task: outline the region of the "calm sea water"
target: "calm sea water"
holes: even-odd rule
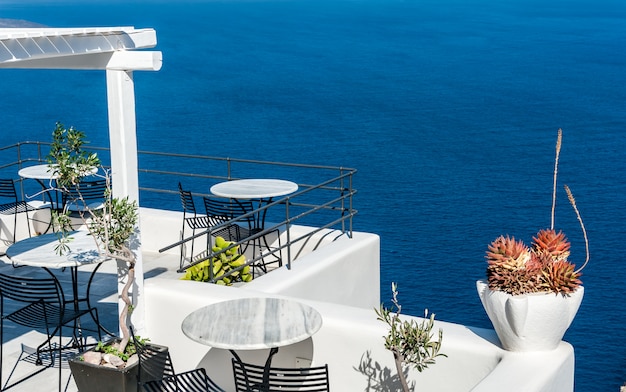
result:
[[[357,168],[356,230],[379,233],[382,241],[382,298],[389,298],[390,281],[399,283],[400,300],[408,313],[420,315],[425,307],[436,313],[438,319],[483,327],[491,327],[475,291],[475,280],[484,277],[486,244],[502,233],[530,241],[533,233],[550,225],[553,155],[557,128],[565,132],[558,179],[572,188],[589,234],[591,262],[584,272],[585,300],[565,338],[576,348],[576,391],[616,391],[626,379],[626,303],[623,299],[626,265],[623,259],[626,215],[625,157],[626,99],[626,3],[619,1],[568,1],[364,0],[96,1],[84,3],[0,0],[0,18],[22,19],[58,27],[130,25],[155,28],[164,60],[161,72],[135,72],[139,147],[144,150],[183,152],[302,163],[341,165]],[[3,145],[25,140],[47,140],[57,119],[87,131],[93,144],[107,146],[105,84],[103,72],[1,70]],[[560,189],[556,224],[573,241],[573,259],[584,262],[583,238],[575,216]]]

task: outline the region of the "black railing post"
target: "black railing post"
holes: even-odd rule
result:
[[[291,249],[290,226],[290,216],[289,209],[290,199],[291,198],[287,197],[285,203],[285,217],[286,225],[285,223],[286,231],[286,235],[287,239],[286,243],[287,251],[287,269],[291,270]]]

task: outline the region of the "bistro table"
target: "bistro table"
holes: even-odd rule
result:
[[[70,250],[60,256],[55,248],[59,245],[57,234],[53,233],[39,235],[19,241],[9,246],[6,251],[6,255],[11,261],[14,267],[27,266],[41,267],[47,270],[52,276],[56,278],[50,269],[56,269],[69,268],[71,273],[72,287],[72,298],[75,308],[78,308],[80,302],[85,302],[90,308],[90,287],[94,277],[102,262],[111,260],[99,254],[94,238],[86,231],[74,231],[68,235],[74,239],[69,243]],[[78,287],[78,267],[92,264],[96,265],[89,278],[86,288],[85,298],[79,298]],[[96,326],[109,335],[114,335],[103,326],[99,324]]]
[[[56,177],[55,173],[50,170],[50,166],[47,164],[39,164],[37,165],[30,166],[22,168],[18,171],[18,175],[23,178],[26,178],[40,180],[48,180],[53,179]]]
[[[228,349],[236,359],[241,361],[235,350],[243,350],[270,349],[264,372],[264,384],[266,385],[272,358],[278,351],[278,347],[288,345],[302,341],[310,337],[320,329],[322,324],[322,318],[319,312],[310,306],[293,300],[267,297],[268,298],[242,298],[215,303],[201,308],[189,314],[183,321],[181,327],[184,334],[193,341],[215,348]]]
[[[238,199],[262,199],[264,200],[279,196],[283,196],[294,192],[298,190],[298,185],[291,181],[275,179],[242,179],[223,182],[214,185],[210,188],[210,192],[217,196]]]
[[[18,175],[22,178],[27,179],[34,179],[39,183],[46,198],[47,198],[50,204],[50,208],[53,209],[58,205],[58,195],[53,191],[52,182],[56,176],[54,172],[52,172],[48,164],[41,164],[22,168],[18,171]],[[47,233],[50,229],[52,225],[52,220],[51,218],[44,233]],[[54,199],[52,193],[55,193]],[[45,181],[49,181],[47,185]]]
[[[232,199],[246,199],[258,201],[258,209],[260,210],[262,206],[271,203],[273,197],[284,196],[292,193],[298,190],[298,185],[291,181],[276,179],[242,179],[223,182],[214,185],[210,188],[210,192],[214,195]],[[267,212],[266,208],[254,215],[255,229],[259,231],[265,229],[265,220]],[[260,251],[261,249],[261,239],[264,243],[265,247],[269,251],[270,247],[265,236],[262,236],[255,239]],[[278,262],[281,263],[281,257],[271,252]],[[265,265],[265,260],[262,264]]]
[[[55,203],[56,199],[54,202],[50,193],[53,189],[53,185],[52,182],[58,177],[57,173],[53,172],[48,164],[41,164],[22,168],[18,171],[18,175],[22,178],[27,179],[33,179],[37,181],[41,186],[43,191],[48,195],[48,198],[51,204],[51,208],[54,208],[56,204]],[[48,181],[47,185],[45,181]]]
[[[58,173],[52,170],[48,164],[40,164],[26,167],[19,169],[18,174],[21,178],[28,179],[34,179],[39,183],[50,204],[50,209],[57,210],[61,209],[61,204],[59,201],[59,195],[56,188],[54,182],[58,177]],[[44,233],[47,233],[52,226],[52,220],[51,218]],[[87,175],[89,175],[97,173],[97,168],[94,167]]]

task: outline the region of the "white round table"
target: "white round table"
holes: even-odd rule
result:
[[[80,301],[87,302],[87,307],[91,308],[89,297],[91,283],[102,262],[110,260],[99,253],[94,239],[87,231],[77,231],[69,233],[73,239],[69,244],[70,250],[60,256],[55,249],[59,243],[56,233],[43,234],[19,241],[9,246],[6,251],[6,255],[15,267],[26,266],[41,267],[48,271],[52,277],[57,278],[49,269],[70,268],[72,281],[72,292],[74,305],[77,309]],[[90,275],[86,288],[85,298],[79,298],[78,291],[78,267],[91,264],[98,264]],[[106,333],[111,334],[103,325],[97,325]]]
[[[9,246],[5,252],[15,266],[31,266],[47,268],[54,268],[77,267],[88,264],[100,263],[108,259],[98,253],[94,238],[85,231],[76,231],[69,234],[73,239],[69,244],[70,250],[62,255],[57,254],[55,248],[59,243],[56,233],[52,233],[35,236],[19,241]]]
[[[265,199],[279,196],[283,196],[294,192],[298,190],[298,185],[291,181],[275,179],[243,179],[223,182],[213,185],[210,189],[211,193],[217,196],[235,199]]]
[[[18,171],[18,175],[23,178],[33,179],[40,180],[53,180],[58,178],[58,174],[55,170],[51,169],[48,164],[40,164],[36,165],[30,166],[22,168]],[[92,175],[97,173],[98,169],[97,167],[93,167],[89,170],[84,172],[84,176]]]
[[[308,305],[289,299],[264,297],[260,298],[241,298],[212,304],[201,308],[191,313],[183,320],[181,327],[184,334],[191,339],[202,344],[217,348],[228,349],[236,360],[242,362],[235,350],[249,350],[269,348],[270,352],[264,366],[263,381],[260,391],[265,391],[267,387],[272,358],[278,351],[279,347],[303,341],[311,336],[321,328],[322,318],[318,311]]]
[[[18,175],[23,178],[43,180],[56,178],[58,175],[56,172],[52,171],[48,164],[41,164],[22,168],[18,171]]]
[[[191,339],[199,343],[212,347],[233,350],[249,350],[269,348],[275,348],[299,342],[308,338],[320,329],[322,322],[321,316],[317,310],[305,304],[293,300],[277,298],[242,298],[212,304],[201,308],[188,315],[183,321],[181,327],[184,334]]]

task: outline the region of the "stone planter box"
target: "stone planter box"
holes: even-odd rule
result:
[[[79,354],[68,361],[73,376],[79,392],[137,392],[138,361],[122,369],[111,368],[92,364],[84,362]],[[157,354],[149,360],[153,358],[161,364],[165,364],[167,359],[168,351],[168,347],[147,343],[146,345]]]

